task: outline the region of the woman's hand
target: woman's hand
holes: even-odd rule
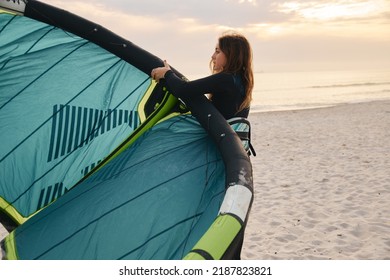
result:
[[[163,67],[159,67],[152,70],[151,75],[152,79],[156,80],[156,82],[159,82],[160,79],[164,78],[165,75],[167,71],[171,70],[171,69],[168,63],[164,59],[164,65]]]

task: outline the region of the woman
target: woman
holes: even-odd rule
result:
[[[169,89],[176,97],[188,100],[192,97],[206,94],[210,96],[211,101],[223,116],[227,120],[231,120],[230,125],[236,125],[237,118],[245,127],[246,136],[240,133],[244,146],[248,154],[255,154],[250,142],[250,129],[249,122],[244,119],[248,117],[254,81],[252,67],[252,51],[249,43],[244,36],[237,34],[226,34],[219,37],[214,53],[211,58],[210,67],[213,74],[207,77],[189,82],[182,79],[175,75],[165,60],[164,67],[154,68],[151,73],[152,78],[158,81],[164,78]],[[239,259],[245,231],[241,230],[231,245],[237,249],[235,255],[229,257],[233,259]],[[232,126],[233,130],[237,130]]]
[[[250,45],[248,41],[244,36],[237,34],[225,34],[219,38],[213,55],[210,64],[213,74],[207,77],[189,82],[182,79],[175,75],[165,60],[163,67],[153,69],[151,75],[157,82],[161,79],[165,79],[168,87],[175,96],[179,98],[184,96],[189,97],[202,94],[208,94],[213,104],[226,119],[230,119],[234,117],[240,117],[247,118],[249,113],[249,109],[252,98],[252,91],[254,81],[252,67],[252,53]]]

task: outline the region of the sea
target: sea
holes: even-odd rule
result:
[[[295,110],[326,107],[342,104],[357,103],[381,100],[390,100],[390,70],[361,70],[359,71],[330,71],[308,72],[278,72],[266,73],[268,72],[255,73],[255,84],[253,94],[253,100],[250,113],[257,112]]]

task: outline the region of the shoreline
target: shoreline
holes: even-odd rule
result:
[[[252,143],[257,153],[257,157],[251,157],[253,167],[255,196],[245,234],[242,259],[247,260],[336,259],[359,260],[390,259],[390,177],[388,173],[390,169],[390,100],[336,105],[331,107],[283,111],[255,112],[248,115],[252,125]],[[0,241],[7,233],[0,224]]]
[[[250,113],[249,118],[252,116],[259,114],[275,113],[282,112],[296,111],[311,110],[324,109],[342,106],[354,105],[372,103],[378,103],[390,101],[390,98],[385,98],[381,99],[370,99],[362,101],[349,102],[331,103],[324,104],[320,105],[309,105],[305,106],[287,107],[280,107],[277,109],[272,109],[254,110],[252,109]]]

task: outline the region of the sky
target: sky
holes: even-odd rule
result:
[[[228,31],[236,31],[247,37],[253,49],[253,62],[255,72],[268,72],[356,70],[390,70],[390,0],[311,0],[307,1],[285,0],[166,0],[85,0],[81,1],[69,0],[40,0],[47,3],[75,13],[107,28],[168,62],[186,76],[192,76],[209,74],[209,62],[219,36]]]

